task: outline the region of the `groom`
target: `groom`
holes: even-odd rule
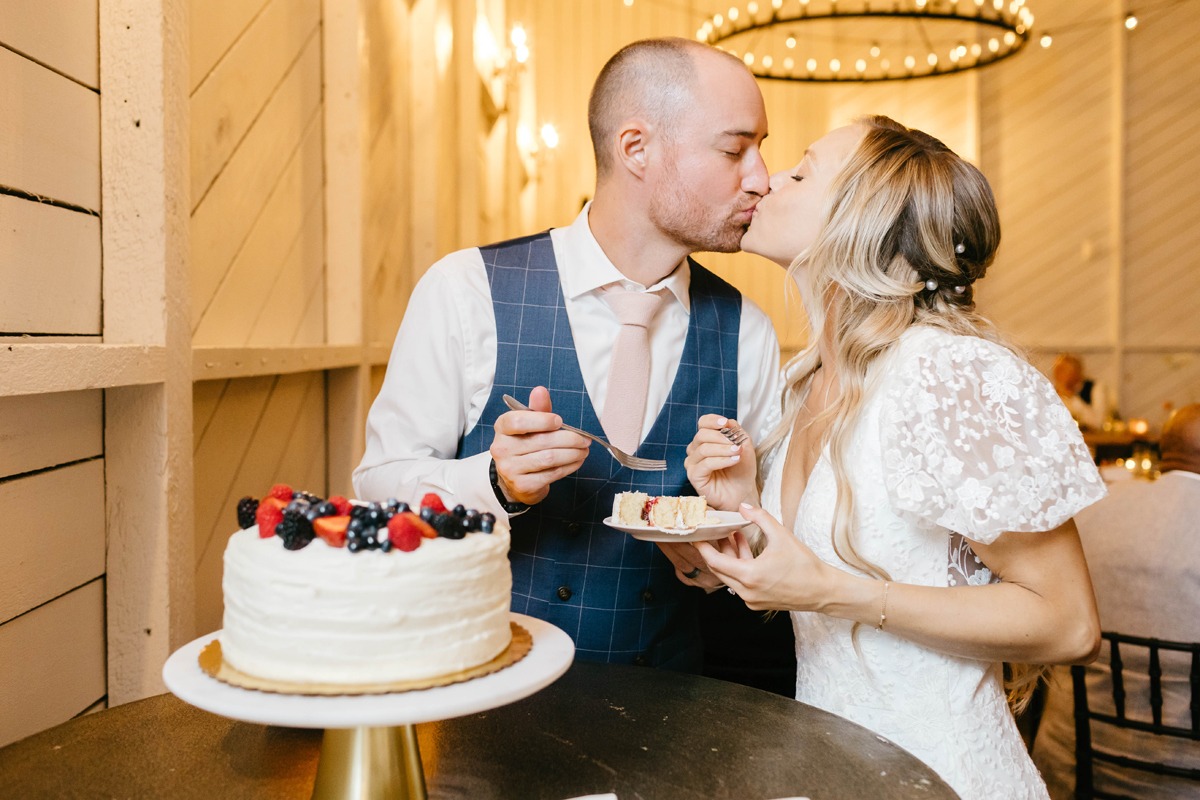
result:
[[[736,252],[758,201],[768,190],[768,174],[759,149],[768,129],[762,98],[752,76],[737,58],[687,39],[636,41],[613,56],[597,77],[588,108],[597,172],[594,197],[570,226],[506,242],[452,253],[431,266],[414,290],[396,340],[383,386],[368,416],[366,453],[353,478],[358,496],[416,498],[432,490],[508,519],[512,528],[513,611],[548,620],[571,635],[581,659],[643,664],[697,673],[703,656],[697,609],[702,593],[678,581],[676,563],[687,573],[692,565],[648,543],[603,526],[615,493],[692,494],[683,462],[699,416],[715,412],[739,421],[758,441],[777,397],[778,343],[767,316],[728,284],[689,258],[694,251]],[[646,458],[667,459],[666,472],[631,472],[584,438],[559,428],[564,423],[588,430]],[[622,333],[621,302],[630,300],[645,313]],[[527,402],[532,411],[507,411],[504,393]],[[629,369],[649,369],[648,381],[625,383]]]

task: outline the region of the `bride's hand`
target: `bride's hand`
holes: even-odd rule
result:
[[[770,514],[755,506],[744,504],[739,509],[745,518],[757,524],[763,535],[764,547],[757,557],[753,557],[748,540],[740,530],[717,547],[707,542],[694,543],[696,550],[704,559],[711,571],[744,600],[750,609],[820,610],[832,595],[835,582],[846,573],[828,565]]]
[[[754,446],[748,435],[740,445],[735,445],[719,431],[733,421],[715,414],[700,416],[694,438],[688,446],[685,464],[689,481],[699,494],[704,495],[710,507],[722,510],[736,510],[742,502],[758,503]]]

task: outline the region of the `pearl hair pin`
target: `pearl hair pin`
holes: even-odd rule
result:
[[[936,280],[932,279],[925,280],[925,288],[929,291],[936,291],[939,285]]]
[[[955,252],[960,255],[965,253],[965,244],[961,242],[955,245]]]

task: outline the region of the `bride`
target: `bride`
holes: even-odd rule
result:
[[[973,286],[992,261],[999,242],[999,222],[990,187],[980,172],[932,137],[879,116],[831,132],[808,149],[797,167],[772,177],[770,193],[760,202],[741,247],[784,266],[798,286],[813,332],[813,342],[787,365],[782,420],[758,448],[761,463],[741,458],[720,431],[729,422],[712,414],[702,418],[686,462],[692,484],[717,509],[739,509],[762,533],[695,545],[678,573],[681,580],[710,589],[725,584],[752,608],[790,611],[798,642],[797,699],[853,720],[902,746],[929,764],[964,798],[1044,798],[1045,788],[1026,751],[1010,710],[1026,700],[1043,668],[1028,666],[1088,662],[1099,652],[1099,625],[1092,589],[1072,516],[1105,493],[1076,425],[1047,380],[1013,352],[973,306]]]

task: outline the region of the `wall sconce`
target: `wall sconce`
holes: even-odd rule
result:
[[[557,129],[550,123],[544,123],[536,136],[529,125],[522,123],[517,126],[516,133],[516,143],[523,160],[526,164],[527,171],[533,178],[537,178],[543,163],[558,146],[561,141]]]
[[[509,37],[510,47],[498,54],[495,63],[493,77],[498,78],[503,77],[505,81],[510,83],[514,81],[529,59],[530,53],[527,33],[521,23],[513,24]]]

